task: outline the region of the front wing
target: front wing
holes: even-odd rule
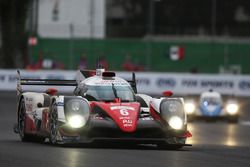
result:
[[[136,131],[131,133],[121,131],[119,127],[111,120],[95,120],[91,119],[85,127],[78,129],[73,129],[64,125],[60,126],[59,130],[58,143],[89,143],[101,141],[120,142],[124,142],[142,144],[156,144],[163,143],[171,145],[186,146],[190,146],[189,144],[185,144],[188,132],[186,128],[182,130],[178,131],[173,130],[168,127],[162,125],[158,121],[152,120],[139,120],[138,122]]]

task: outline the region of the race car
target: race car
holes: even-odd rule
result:
[[[166,97],[160,97],[154,98],[145,94],[138,94],[136,86],[135,74],[133,73],[131,82],[116,76],[115,72],[106,71],[103,69],[79,71],[75,80],[24,79],[20,75],[18,71],[17,93],[18,91],[17,118],[17,122],[14,127],[14,131],[19,134],[22,141],[43,141],[47,138],[53,144],[80,143],[90,143],[102,141],[137,143],[142,144],[155,144],[160,147],[168,147],[176,149],[186,146],[190,146],[190,144],[186,144],[186,138],[193,136],[187,129],[187,119],[184,110],[184,103],[183,98],[168,97],[173,93],[170,91],[165,92]],[[75,88],[72,95],[65,95],[54,88],[49,88],[41,92],[35,92],[23,91],[22,85],[36,86],[34,85],[43,86],[74,86]]]
[[[198,105],[194,102],[196,101],[192,99],[189,99],[185,100],[185,111],[187,114],[188,120],[192,121],[196,119],[202,119],[202,118],[207,120],[210,121],[218,119],[224,119],[228,120],[228,122],[232,123],[236,123],[238,122],[239,114],[239,106],[237,100],[233,99],[228,99],[226,103],[224,103],[222,97],[220,93],[212,90],[211,88],[209,91],[203,92],[200,96]]]

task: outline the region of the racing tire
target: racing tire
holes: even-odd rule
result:
[[[18,132],[22,142],[42,142],[46,139],[44,137],[40,137],[32,135],[30,135],[25,132],[26,126],[26,112],[24,99],[22,97],[20,104],[18,114],[18,124],[17,126]]]
[[[49,117],[50,134],[50,143],[55,145],[59,143],[57,141],[58,131],[58,113],[57,109],[56,104],[54,101],[51,108],[51,111]]]
[[[24,141],[29,141],[29,136],[25,133],[26,123],[26,112],[24,99],[21,99],[20,106],[19,104],[18,117],[18,130],[21,141],[26,142]]]

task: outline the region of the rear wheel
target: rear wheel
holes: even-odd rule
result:
[[[21,139],[21,141],[26,142],[43,142],[45,138],[27,134],[25,131],[26,127],[26,112],[24,99],[22,99],[20,103],[18,114],[18,132]]]
[[[53,144],[57,144],[58,127],[58,115],[57,108],[55,103],[53,103],[52,106],[50,114],[50,120],[49,118],[50,124],[50,142]]]

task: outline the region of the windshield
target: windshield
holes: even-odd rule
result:
[[[210,97],[211,98],[208,97],[204,97],[206,98],[202,98],[201,103],[202,101],[202,104],[206,106],[209,105],[220,105],[222,102],[220,98],[216,98]]]
[[[108,86],[89,86],[88,84],[87,89],[87,90],[84,94],[84,96],[90,96],[94,98],[95,100],[102,101],[113,101],[116,97],[115,93],[116,95],[117,93],[117,97],[121,99],[121,101],[125,101],[130,102],[135,101],[134,93],[133,92],[131,88],[132,87],[126,86],[113,86],[113,88],[112,89],[112,85]]]

